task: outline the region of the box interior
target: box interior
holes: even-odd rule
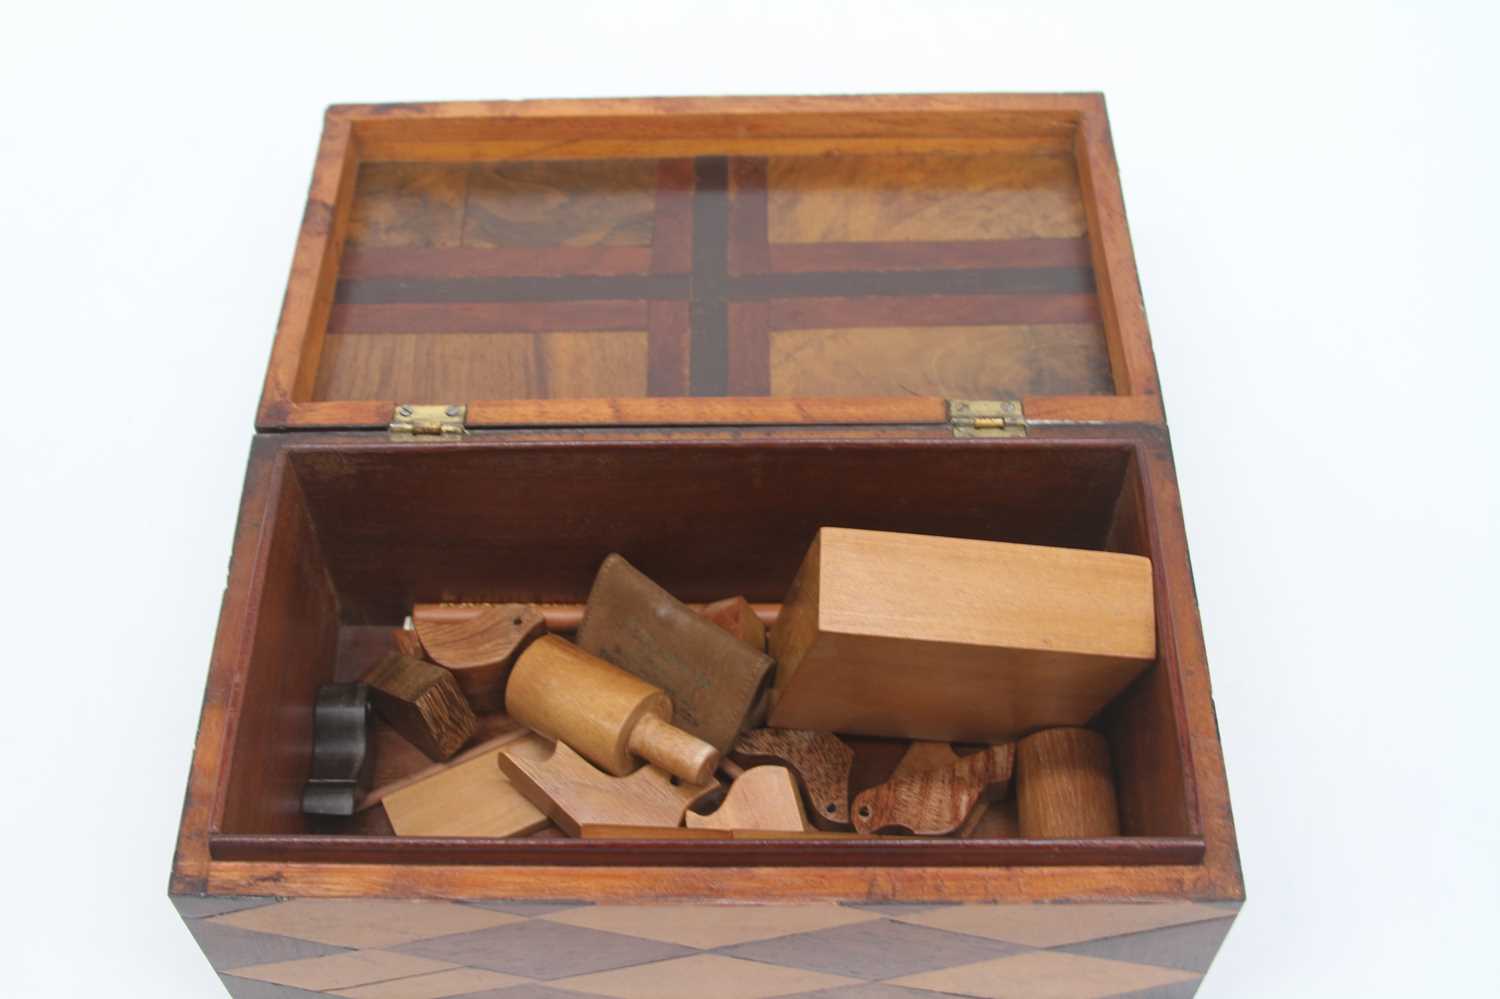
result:
[[[784,441],[557,441],[477,434],[458,444],[319,443],[308,435],[280,444],[267,479],[271,498],[263,532],[247,662],[210,844],[216,857],[287,856],[313,848],[321,859],[430,861],[556,862],[560,851],[599,851],[598,841],[550,840],[427,842],[384,836],[380,828],[344,820],[315,825],[300,813],[299,798],[311,759],[311,707],[319,684],[357,677],[416,601],[582,602],[603,556],[618,551],[682,600],[702,602],[740,593],[753,601],[780,601],[818,527],[827,525],[1128,552],[1157,558],[1147,482],[1130,441],[1072,440],[792,442]],[[1112,743],[1124,836],[1070,851],[1069,841],[903,839],[896,862],[1045,863],[1176,863],[1202,845],[1161,567],[1156,569],[1159,660],[1093,722]],[[827,862],[829,854],[794,843],[683,843],[658,845],[689,861],[736,851],[737,862]],[[842,855],[864,863],[854,841],[836,841]],[[635,858],[651,854],[652,843],[631,844]]]

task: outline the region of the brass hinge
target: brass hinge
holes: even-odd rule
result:
[[[982,401],[948,400],[948,414],[950,426],[955,437],[1022,437],[1026,435],[1026,423],[1021,403],[1017,401]]]
[[[437,436],[447,439],[457,439],[465,434],[466,405],[454,404],[423,405],[411,404],[398,404],[394,409],[389,428],[391,435],[401,439],[419,436]]]

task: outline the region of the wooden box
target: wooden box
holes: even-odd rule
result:
[[[863,995],[861,983],[882,982],[880,995],[1191,995],[1244,897],[1171,453],[1102,100],[1094,94],[492,103],[334,107],[329,111],[257,423],[169,888],[188,926],[233,996]],[[314,823],[299,812],[318,685],[359,675],[415,601],[581,602],[604,555],[617,550],[682,599],[780,601],[816,531],[823,525],[1144,554],[1152,559],[1157,658],[1093,723],[1112,747],[1123,835],[1107,839],[574,840],[544,835],[512,840],[395,838],[371,822]],[[414,765],[377,732],[376,763],[389,776]]]

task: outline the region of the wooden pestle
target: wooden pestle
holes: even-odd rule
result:
[[[1104,736],[1088,729],[1065,727],[1044,730],[1020,739],[1016,751],[1016,780],[1019,832],[1023,838],[1051,839],[1119,836],[1119,820],[1108,743]]]
[[[671,724],[672,702],[664,691],[554,635],[537,638],[514,663],[505,694],[505,711],[518,722],[550,738],[558,739],[612,775],[625,777],[637,769],[640,758],[693,785],[708,783],[720,759],[717,749]]]

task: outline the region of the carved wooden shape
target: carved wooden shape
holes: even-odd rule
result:
[[[720,758],[717,749],[671,724],[673,704],[663,691],[556,636],[545,636],[533,643],[517,662],[507,689],[506,711],[518,721],[537,732],[571,744],[581,754],[615,776],[629,775],[644,759],[692,785],[708,782]]]
[[[853,823],[860,833],[900,829],[920,835],[941,836],[959,829],[979,801],[986,796],[1003,797],[1008,791],[1013,768],[1015,751],[1013,744],[990,746],[978,753],[960,758],[947,747],[948,765],[932,767],[941,754],[930,744],[920,750],[920,761],[907,770],[898,766],[897,773],[884,783],[864,791],[855,797],[852,808]]]
[[[477,725],[477,719],[451,673],[441,667],[393,652],[387,655],[361,679],[369,685],[371,698],[377,710],[398,731],[432,759],[445,760],[452,757],[473,734]]]
[[[735,745],[734,753],[746,762],[779,764],[789,768],[796,774],[806,792],[814,814],[823,821],[845,825],[850,824],[848,801],[850,773],[854,762],[854,753],[846,744],[830,733],[779,729],[758,729],[744,733]]]
[[[676,782],[668,773],[648,764],[625,777],[614,777],[596,768],[560,741],[549,758],[539,761],[508,746],[499,750],[498,765],[515,788],[570,836],[585,836],[593,825],[678,828],[688,807],[719,787],[716,781],[695,785]]]
[[[1026,838],[1047,839],[1110,837],[1119,835],[1119,819],[1108,742],[1102,734],[1081,728],[1058,728],[1032,734],[1018,742],[1016,779],[1020,835]]]
[[[302,794],[302,812],[311,815],[349,816],[354,813],[356,803],[368,779],[371,757],[369,742],[370,705],[368,688],[362,684],[328,684],[319,689],[314,708],[314,744],[311,774]]]
[[[528,643],[545,632],[544,617],[535,607],[523,604],[495,604],[463,609],[472,613],[455,614],[442,604],[418,604],[413,608],[412,617],[415,633],[428,658],[451,671],[474,709],[479,712],[503,711],[505,684],[516,658]]]
[[[577,635],[578,646],[664,690],[674,703],[673,723],[723,752],[728,750],[745,727],[769,680],[773,660],[760,649],[750,648],[687,607],[616,553],[606,557],[595,578]]]
[[[464,759],[386,795],[383,804],[394,833],[399,836],[488,837],[504,838],[533,832],[546,826],[549,819],[512,785],[498,766],[497,759],[503,748],[535,760],[545,759],[551,753],[551,743],[531,734],[490,744],[479,754],[464,754]]]
[[[689,828],[731,830],[772,830],[802,832],[809,828],[800,793],[793,775],[787,768],[776,766],[761,766],[748,769],[733,781],[723,803],[710,815],[700,815],[690,811],[685,814],[685,825]]]

